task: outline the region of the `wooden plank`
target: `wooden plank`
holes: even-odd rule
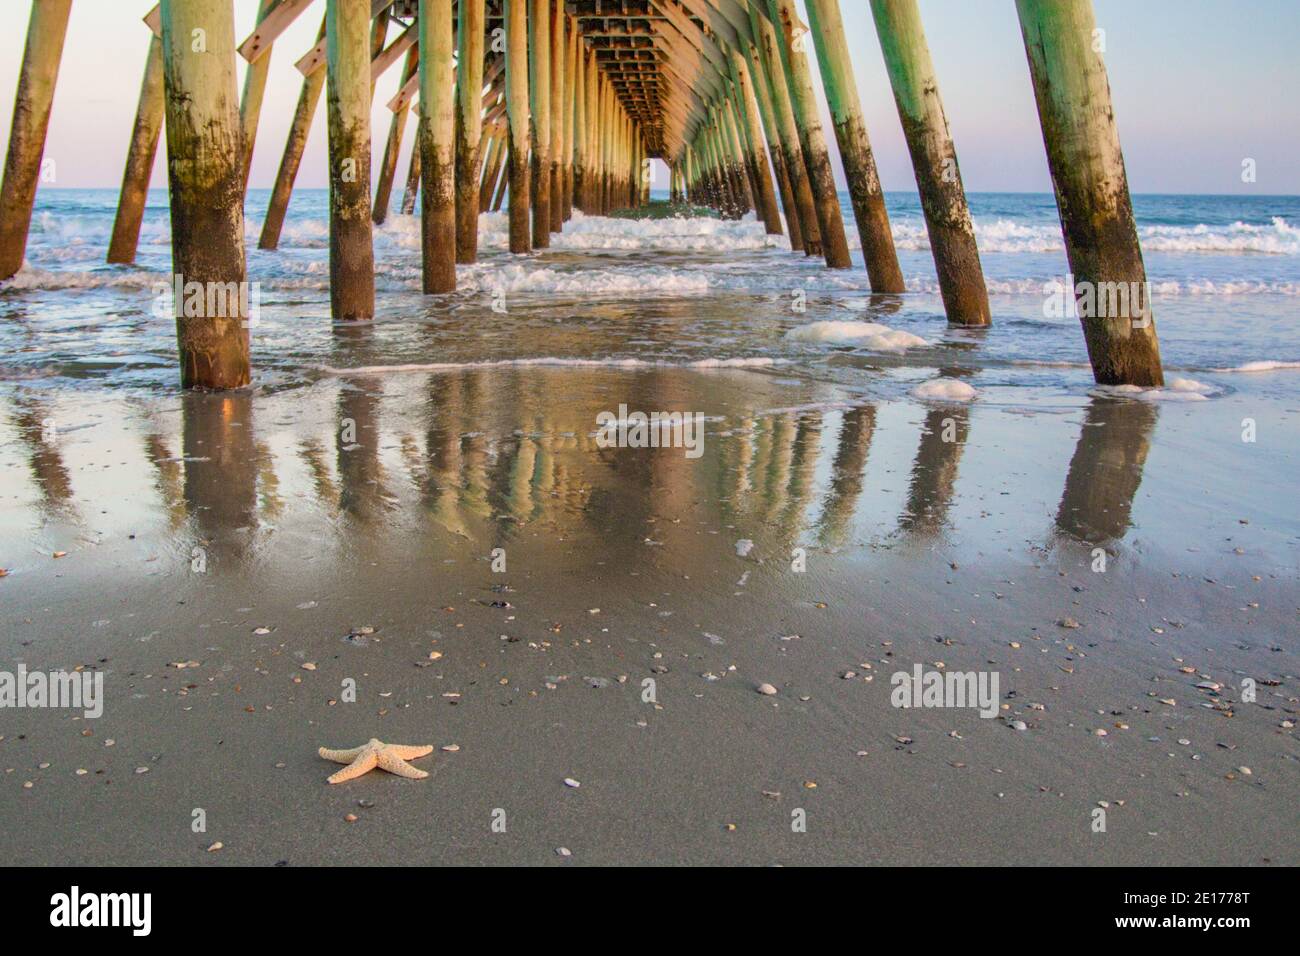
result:
[[[306,54],[296,62],[295,67],[305,76],[310,75],[326,64],[326,48],[327,40],[322,39]],[[394,1],[392,0],[372,0],[372,6],[371,21],[376,17]]]
[[[416,44],[418,36],[418,20],[411,24],[386,48],[372,61],[371,75],[372,83],[378,79],[406,50]]]
[[[276,7],[272,9],[238,48],[239,54],[249,63],[254,62],[271,49],[273,43],[297,18],[314,0],[280,0]]]

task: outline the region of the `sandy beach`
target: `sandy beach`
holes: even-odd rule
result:
[[[231,395],[6,397],[3,619],[5,657],[33,670],[86,669],[104,674],[103,716],[56,709],[7,711],[0,746],[0,856],[9,864],[684,863],[1295,864],[1295,442],[1232,449],[1242,415],[1294,435],[1296,409],[1262,401],[1260,387],[1207,403],[1153,403],[1100,397],[1030,406],[992,387],[975,406],[868,400],[809,378],[766,369],[499,367],[472,370],[324,376],[305,388]],[[622,402],[639,409],[699,409],[709,417],[698,460],[677,449],[597,448],[595,415]],[[998,717],[967,709],[893,707],[890,676],[915,666],[999,675]],[[332,788],[317,747],[355,747],[370,739],[435,746],[421,782],[378,773]],[[1255,703],[1240,702],[1245,677],[1258,682]],[[53,443],[37,423],[69,422]],[[1106,810],[1106,832],[1093,832],[1094,809]]]

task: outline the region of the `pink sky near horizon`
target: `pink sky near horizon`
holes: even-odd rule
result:
[[[1097,19],[1108,31],[1107,63],[1133,192],[1300,193],[1300,110],[1293,55],[1278,63],[1276,25],[1229,20],[1216,29],[1200,21],[1154,28],[1163,0],[1133,6],[1128,0],[1096,0]],[[970,191],[1051,191],[1013,3],[1008,0],[922,0],[922,11],[966,185]],[[75,0],[45,151],[57,170],[54,186],[113,187],[119,185],[150,34],[141,19],[155,0]],[[913,190],[912,172],[865,0],[844,0],[843,7],[865,116],[886,190]],[[272,184],[302,80],[293,63],[313,45],[326,2],[317,0],[275,44],[249,185],[261,189]],[[0,130],[7,137],[29,10],[26,0],[6,0],[0,12]],[[319,105],[298,183],[306,188],[326,186],[324,104]],[[378,83],[371,121],[376,167],[391,116],[385,105],[399,84],[400,61]],[[237,43],[252,30],[258,0],[235,0]],[[1228,34],[1263,32],[1255,57]],[[165,145],[161,143],[151,185],[166,186]],[[1255,158],[1259,177],[1254,185],[1240,182],[1241,161]],[[399,175],[401,182],[414,133],[414,117],[407,127]],[[1280,9],[1270,0],[1255,0],[1243,8]],[[1214,7],[1198,0],[1179,8],[1185,11]]]

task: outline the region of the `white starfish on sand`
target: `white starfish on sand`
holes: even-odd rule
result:
[[[400,776],[413,779],[421,779],[428,776],[427,772],[409,765],[406,761],[426,756],[434,750],[432,746],[386,744],[372,737],[367,744],[355,748],[340,750],[331,750],[323,747],[318,749],[319,756],[325,759],[349,765],[328,778],[327,783],[335,784],[354,779],[368,772],[376,767]]]

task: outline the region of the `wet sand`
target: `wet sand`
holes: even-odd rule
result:
[[[1032,389],[985,387],[970,406],[877,400],[780,369],[509,368],[324,377],[305,387],[231,395],[15,390],[1,398],[0,648],[7,667],[102,670],[106,697],[101,719],[53,709],[0,711],[0,861],[9,864],[682,864],[1297,864],[1297,712],[1296,409],[1248,390],[1192,405],[1085,398],[1034,402]],[[595,415],[625,403],[630,409],[699,411],[708,416],[703,456],[691,461],[681,449],[597,448]],[[1001,713],[892,707],[890,674],[923,667],[998,672]],[[370,739],[435,746],[422,782],[376,773],[333,787],[317,747],[354,747]],[[1238,433],[1248,415],[1268,439],[1244,446]],[[1257,701],[1242,702],[1242,678],[1257,681]]]

